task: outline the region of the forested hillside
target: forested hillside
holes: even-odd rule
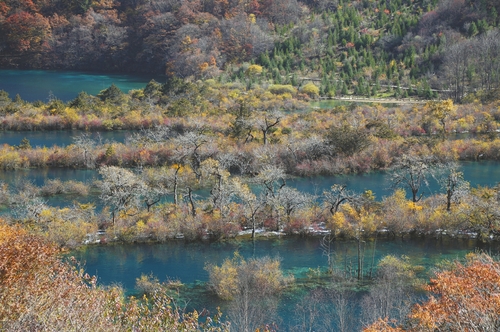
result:
[[[314,82],[320,95],[329,96],[352,94],[366,96],[391,96],[400,97],[416,95],[429,99],[438,96],[460,100],[472,92],[493,91],[500,86],[500,35],[498,29],[500,2],[493,0],[362,0],[355,1],[329,0],[203,0],[0,0],[0,63],[2,67],[69,69],[127,72],[163,73],[184,78],[217,78],[223,81],[240,81],[248,86],[261,83],[304,85],[305,80]]]

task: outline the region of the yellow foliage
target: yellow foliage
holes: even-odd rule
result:
[[[26,231],[19,228],[8,225],[3,219],[0,219],[0,245],[2,245],[5,241],[9,241],[14,238],[18,236],[25,235]]]
[[[231,90],[228,94],[228,97],[232,99],[237,99],[239,96],[241,92],[240,90],[235,89]]]
[[[319,96],[319,89],[314,83],[310,82],[309,82],[302,88],[302,92],[305,93],[311,97],[314,97]]]
[[[221,299],[230,300],[235,296],[241,287],[250,287],[253,291],[262,295],[275,293],[279,291],[294,279],[291,277],[285,277],[280,269],[280,260],[267,257],[256,259],[244,260],[237,251],[232,259],[226,259],[220,267],[215,265],[208,265],[204,268],[209,272],[210,283],[211,287]]]
[[[146,231],[148,227],[147,226],[144,222],[143,220],[139,220],[135,225],[137,234],[144,234]]]
[[[125,115],[124,119],[126,123],[135,124],[139,124],[143,120],[143,116],[139,110],[134,110]]]
[[[246,74],[249,76],[257,75],[262,73],[263,69],[262,66],[254,64],[252,65],[250,65],[246,71]]]
[[[335,232],[336,233],[338,233],[345,228],[346,222],[346,218],[343,212],[337,212],[331,217],[330,226],[331,230]]]
[[[420,211],[424,208],[422,206],[417,204],[417,203],[410,201],[408,201],[407,204],[407,208],[411,211]]]
[[[78,122],[79,118],[79,116],[75,109],[67,107],[66,107],[64,111],[63,117],[67,120],[66,121],[72,124]]]
[[[204,71],[208,69],[209,68],[209,64],[206,62],[204,62],[199,65],[199,69],[200,71]]]
[[[3,148],[0,152],[0,169],[16,169],[25,167],[29,167],[29,162],[27,158],[20,155],[18,151],[16,151],[13,147]]]
[[[228,300],[232,299],[238,288],[237,280],[238,281],[237,261],[241,259],[237,252],[232,259],[226,259],[221,266],[211,266],[206,268],[209,270],[211,280],[216,293],[221,299]]]
[[[40,214],[40,218],[44,220],[48,220],[52,218],[53,215],[51,210],[49,209],[46,209],[42,210]]]

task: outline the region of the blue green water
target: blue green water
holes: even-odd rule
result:
[[[81,92],[84,91],[92,95],[97,95],[101,90],[105,89],[114,84],[126,93],[130,90],[143,88],[153,78],[159,82],[166,80],[162,77],[107,74],[91,73],[68,71],[36,70],[0,70],[0,90],[7,91],[12,99],[18,93],[23,100],[32,102],[38,100],[47,102],[51,93],[57,98],[65,102],[72,100]]]
[[[377,200],[381,199],[392,194],[394,190],[391,186],[390,177],[389,173],[381,171],[371,173],[333,176],[325,176],[306,178],[292,178],[287,181],[287,185],[307,193],[312,194],[321,195],[324,190],[328,190],[333,184],[345,184],[347,188],[357,193],[362,193],[368,190],[372,190]],[[89,183],[99,178],[98,170],[71,169],[63,168],[41,168],[37,169],[24,169],[0,171],[0,181],[12,186],[21,181],[30,181],[38,186],[42,186],[47,180],[60,179],[63,181],[71,180]],[[471,187],[484,186],[492,187],[500,182],[500,163],[495,161],[483,161],[481,162],[463,162],[460,164],[465,180],[470,182]],[[429,179],[429,186],[424,186],[422,190],[424,197],[439,193],[441,189],[437,182],[433,179]]]
[[[319,238],[306,238],[290,237],[278,239],[258,240],[254,243],[250,241],[233,241],[213,243],[188,243],[181,241],[158,244],[131,244],[88,247],[81,251],[74,253],[76,258],[84,262],[88,273],[97,275],[100,283],[104,285],[119,283],[131,294],[135,293],[135,280],[143,274],[152,274],[162,281],[169,279],[181,281],[184,285],[179,294],[182,301],[187,301],[189,310],[206,308],[213,312],[218,305],[224,313],[228,312],[228,302],[222,301],[207,290],[208,273],[204,268],[207,263],[220,265],[224,259],[232,257],[235,251],[246,258],[267,256],[280,258],[281,266],[285,273],[295,275],[297,286],[294,291],[285,292],[279,301],[280,325],[279,331],[286,331],[294,322],[294,311],[297,304],[308,292],[319,285],[310,275],[311,269],[326,269],[327,262],[321,247]],[[474,240],[444,239],[438,240],[434,239],[380,240],[365,243],[365,268],[370,270],[373,251],[376,264],[384,255],[408,256],[413,264],[425,267],[420,277],[427,280],[430,271],[438,261],[461,259],[467,253],[478,249],[497,254],[498,244],[482,244]],[[333,249],[339,256],[339,265],[346,259],[356,262],[356,242],[340,241],[333,244]]]

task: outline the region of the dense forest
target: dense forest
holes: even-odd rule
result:
[[[173,75],[183,78],[216,78],[222,82],[238,81],[247,85],[272,83],[302,86],[305,81],[313,81],[322,96],[353,94],[363,96],[418,96],[431,99],[439,95],[458,101],[473,92],[494,90],[500,83],[500,41],[498,29],[500,4],[492,0],[423,0],[355,1],[323,0],[299,2],[295,0],[258,1],[140,0],[115,1],[109,0],[25,0],[21,1],[1,0],[0,5],[0,63],[1,67],[71,69],[91,71],[140,72]],[[260,65],[259,70],[251,69],[252,64]]]

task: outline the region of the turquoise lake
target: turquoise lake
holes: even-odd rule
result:
[[[286,237],[286,238],[251,241],[232,241],[212,243],[189,243],[182,241],[175,241],[163,244],[132,244],[91,246],[72,254],[85,264],[87,272],[98,276],[98,280],[102,285],[121,284],[129,294],[139,295],[135,289],[135,280],[143,274],[155,275],[160,281],[179,280],[185,285],[179,289],[178,302],[185,305],[188,310],[201,310],[205,308],[213,312],[219,306],[227,318],[229,302],[218,299],[207,287],[208,274],[204,267],[207,262],[219,265],[227,258],[231,258],[236,251],[246,259],[267,256],[280,258],[282,268],[286,274],[294,274],[296,286],[293,291],[285,291],[279,299],[278,312],[278,331],[289,331],[296,323],[294,314],[298,304],[311,291],[319,287],[326,287],[330,282],[323,280],[320,286],[317,281],[310,277],[311,269],[326,269],[327,261],[323,253],[319,238]],[[428,281],[431,269],[440,261],[460,259],[470,252],[480,250],[494,254],[498,254],[498,244],[482,244],[473,239],[466,240],[443,238],[445,239],[412,239],[378,240],[364,243],[366,269],[370,269],[372,256],[376,264],[384,256],[390,254],[397,256],[406,255],[413,264],[420,265],[426,269],[418,276]],[[344,260],[356,261],[356,243],[351,241],[338,241],[333,243],[333,249],[338,255],[338,263],[342,265]],[[356,330],[361,329],[360,316],[362,297],[366,294],[366,290],[358,290],[355,299],[356,313],[355,322]]]
[[[14,98],[16,94],[20,95],[22,99],[30,102],[37,101],[48,102],[50,94],[65,102],[75,99],[80,92],[84,91],[92,95],[97,95],[100,91],[105,89],[114,84],[126,93],[130,90],[144,88],[147,83],[154,79],[160,82],[164,82],[165,78],[159,75],[155,77],[149,76],[141,76],[110,74],[91,73],[68,71],[36,70],[10,70],[2,69],[0,72],[0,89],[8,92],[10,98]]]

